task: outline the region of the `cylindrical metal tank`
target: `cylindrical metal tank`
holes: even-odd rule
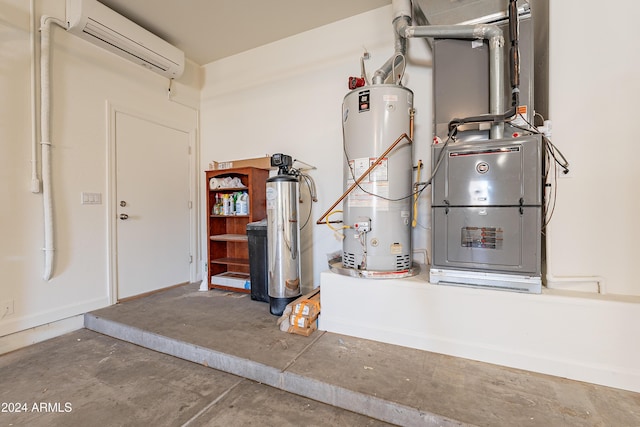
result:
[[[387,156],[349,195],[343,203],[343,220],[345,227],[343,245],[343,267],[379,271],[401,271],[411,268],[412,261],[411,234],[411,222],[413,147],[408,141],[402,141]],[[410,134],[411,112],[413,108],[413,93],[400,85],[380,85],[363,86],[350,92],[345,96],[343,104],[344,154],[346,158],[343,173],[344,189],[349,188],[360,175],[404,133]]]
[[[266,188],[268,263],[268,290],[271,313],[278,316],[282,314],[287,304],[301,295],[300,280],[299,227],[298,196],[298,179],[293,176],[282,174],[267,179]]]

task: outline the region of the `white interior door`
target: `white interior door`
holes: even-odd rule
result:
[[[116,202],[117,300],[127,298],[189,281],[191,256],[190,247],[189,133],[154,121],[117,111],[115,115]]]

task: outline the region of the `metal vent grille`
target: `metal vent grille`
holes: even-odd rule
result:
[[[356,254],[351,253],[343,252],[343,266],[347,268],[356,268],[355,255]]]
[[[400,255],[396,257],[396,269],[398,270],[402,270],[409,269],[411,266],[411,260],[409,254],[404,254],[406,255]]]

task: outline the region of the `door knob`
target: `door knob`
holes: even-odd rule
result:
[[[119,217],[121,220],[125,220],[128,219],[128,215],[123,213],[119,215]]]

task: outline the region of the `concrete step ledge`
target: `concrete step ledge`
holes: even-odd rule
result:
[[[462,426],[469,425],[451,419],[404,405],[293,373],[250,360],[231,355],[146,331],[87,313],[84,317],[84,325],[87,329],[149,349],[264,384],[294,394],[390,423],[405,426]]]

